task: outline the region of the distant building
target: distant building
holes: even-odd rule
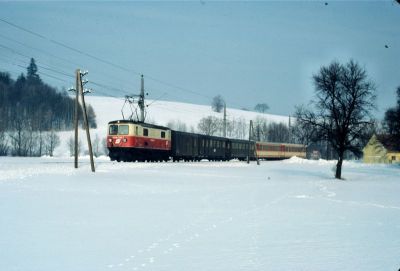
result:
[[[363,150],[363,155],[364,153],[363,159],[365,163],[400,163],[400,136],[382,135],[373,135]]]

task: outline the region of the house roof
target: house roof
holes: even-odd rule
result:
[[[388,135],[377,135],[377,138],[380,143],[389,151],[396,152],[400,152],[400,136]]]

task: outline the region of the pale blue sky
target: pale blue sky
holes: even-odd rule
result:
[[[345,62],[352,58],[358,61],[368,72],[377,85],[379,111],[375,114],[381,118],[385,109],[395,104],[395,90],[400,83],[400,6],[392,1],[364,2],[340,2],[334,1],[310,2],[94,2],[0,2],[0,18],[42,35],[45,39],[27,33],[0,21],[0,45],[5,46],[0,48],[0,70],[11,71],[14,78],[24,69],[11,63],[27,66],[27,58],[19,54],[34,57],[39,65],[73,76],[76,68],[89,69],[88,79],[104,85],[112,85],[125,91],[121,92],[90,85],[98,94],[107,93],[117,96],[138,92],[140,85],[139,74],[144,73],[145,85],[151,99],[165,94],[162,99],[208,104],[213,96],[220,94],[225,98],[229,107],[242,108],[253,108],[256,103],[265,102],[270,105],[270,113],[292,115],[295,105],[308,102],[313,96],[312,74],[318,72],[320,65],[327,65],[333,60]],[[67,81],[62,81],[42,75],[44,80],[60,88],[73,85],[74,80],[65,75],[38,67],[40,71]],[[130,73],[56,45],[51,39],[128,69]],[[16,41],[32,47],[32,49],[15,42]],[[47,53],[35,50],[40,49]]]

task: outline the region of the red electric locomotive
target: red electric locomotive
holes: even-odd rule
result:
[[[171,148],[171,131],[169,128],[130,120],[119,120],[110,122],[108,127],[107,146],[109,150],[109,155],[111,160],[124,161],[168,161]]]

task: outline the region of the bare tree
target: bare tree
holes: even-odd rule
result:
[[[171,120],[165,125],[171,129],[178,131],[186,132],[188,131],[186,123],[185,123],[180,120]]]
[[[268,141],[273,142],[289,142],[289,129],[287,125],[283,123],[274,123],[274,122],[269,124],[267,129],[268,133]]]
[[[361,68],[355,61],[351,60],[347,64],[343,65],[335,61],[326,67],[321,67],[320,71],[313,78],[316,94],[315,102],[314,100],[307,109],[303,106],[297,108],[296,113],[297,121],[302,125],[308,125],[314,130],[316,138],[325,139],[331,143],[332,147],[337,154],[338,160],[336,167],[335,178],[341,179],[342,167],[345,152],[350,151],[357,155],[361,154],[361,144],[362,140],[366,135],[365,131],[373,124],[371,112],[375,107],[375,87],[372,81],[369,80],[365,69]]]
[[[385,131],[391,135],[395,135],[400,136],[400,86],[399,86],[396,91],[397,97],[397,105],[394,107],[388,109],[385,113],[384,122]]]
[[[260,103],[258,104],[254,107],[254,111],[255,109],[256,111],[261,113],[265,113],[269,108],[268,104],[264,103]]]
[[[75,146],[74,139],[72,136],[68,139],[67,144],[69,150],[70,156],[74,156],[74,148]],[[78,141],[78,155],[81,154],[82,148],[83,143],[82,142],[80,138]]]
[[[93,153],[95,157],[99,157],[101,154],[101,144],[100,139],[98,135],[99,134],[96,134],[94,139],[93,142],[92,146],[93,148]]]
[[[241,139],[248,139],[249,133],[249,125],[247,121],[242,117],[238,119],[237,118],[236,133],[236,138]]]
[[[311,142],[316,141],[318,140],[315,135],[316,131],[310,123],[306,122],[301,122],[295,121],[293,126],[292,127],[292,133],[294,140],[295,143],[302,144],[308,146]]]
[[[5,132],[4,131],[0,131],[0,156],[7,156],[8,154],[9,147],[7,137]]]
[[[29,125],[24,117],[19,114],[20,115],[16,115],[12,122],[13,130],[14,131],[9,132],[9,136],[11,140],[11,154],[14,156],[27,156],[29,152],[30,145],[32,133],[30,132],[29,131]]]
[[[221,120],[213,116],[209,116],[201,119],[198,125],[198,130],[202,133],[206,135],[215,135],[220,128],[221,126]]]
[[[101,144],[102,148],[104,154],[107,155],[109,154],[109,151],[107,145],[107,140],[108,139],[104,138],[101,140]]]
[[[212,101],[211,106],[213,111],[218,112],[220,113],[224,107],[225,102],[221,95],[218,95],[214,97]]]
[[[259,116],[257,116],[253,123],[254,129],[254,135],[256,140],[261,141],[268,141],[268,130],[267,119]]]
[[[60,139],[58,135],[53,130],[49,132],[48,132],[45,137],[45,153],[51,157],[53,156],[54,149],[58,146],[60,145]]]

